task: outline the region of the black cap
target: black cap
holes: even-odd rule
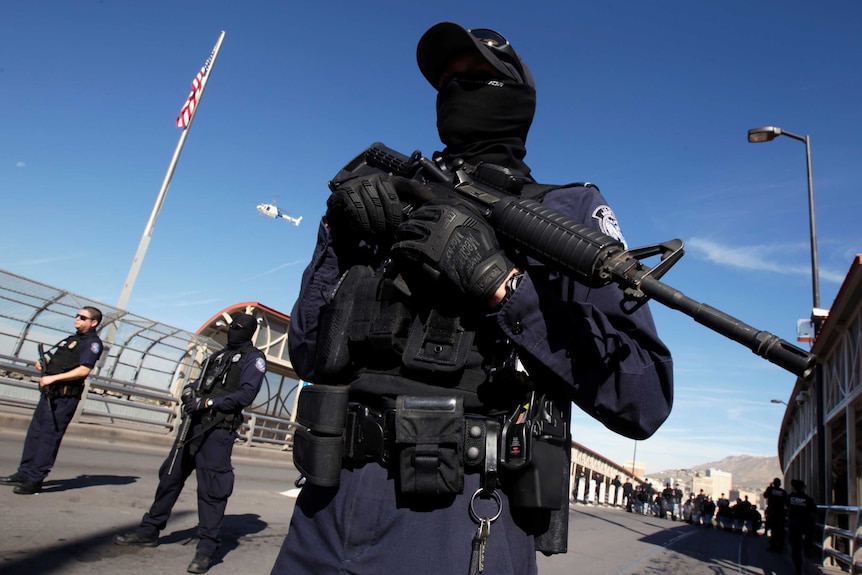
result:
[[[791,482],[793,488],[796,489],[804,489],[806,486],[803,480],[799,479],[793,479]]]
[[[438,88],[437,82],[446,65],[454,58],[466,52],[475,51],[481,54],[485,60],[505,77],[518,83],[535,87],[532,75],[517,53],[511,48],[511,52],[518,61],[517,64],[497,55],[496,51],[459,24],[451,22],[441,22],[428,29],[420,39],[417,48],[417,61],[421,72],[434,88]]]

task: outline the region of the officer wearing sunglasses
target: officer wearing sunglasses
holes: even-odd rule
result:
[[[0,477],[0,484],[14,485],[14,493],[28,495],[41,492],[43,480],[50,472],[56,459],[63,436],[75,413],[84,389],[85,380],[101,356],[103,346],[96,330],[102,319],[101,310],[91,306],[84,306],[74,317],[76,332],[54,346],[45,366],[38,360],[35,367],[42,372],[39,382],[41,394],[28,429],[18,470],[10,476]]]
[[[297,575],[346,572],[377,575],[458,573],[537,574],[536,552],[565,553],[568,519],[569,421],[572,402],[616,432],[638,439],[649,437],[669,415],[672,399],[671,355],[658,336],[648,305],[628,315],[621,310],[622,292],[615,285],[592,290],[508,246],[472,206],[453,199],[450,188],[371,171],[356,175],[353,161],[334,178],[317,242],[292,313],[288,343],[292,363],[300,378],[311,383],[300,392],[293,458],[305,481],[272,574]],[[519,185],[509,189],[624,242],[616,217],[596,187],[589,184],[538,185],[525,161],[527,135],[535,113],[536,91],[532,73],[505,37],[495,31],[442,21],[425,32],[417,46],[418,67],[436,93],[437,129],[445,148],[433,156],[435,163],[451,167],[460,162],[510,175]]]

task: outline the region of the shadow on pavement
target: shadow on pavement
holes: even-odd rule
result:
[[[258,514],[243,514],[241,515],[226,515],[219,535],[221,542],[219,548],[215,553],[213,565],[218,564],[227,555],[238,547],[243,537],[262,532],[268,527],[267,523],[261,520]],[[197,543],[197,526],[174,532],[161,536],[159,540],[159,545],[174,544],[189,545]]]
[[[53,480],[48,480],[43,483],[43,492],[48,493],[56,493],[76,489],[80,489],[89,487],[109,485],[125,485],[133,483],[139,479],[139,476],[96,475],[81,475],[73,479]]]
[[[65,563],[91,563],[95,566],[100,560],[119,557],[126,554],[149,553],[153,550],[117,546],[113,542],[114,535],[134,530],[138,524],[112,527],[86,538],[70,538],[51,546],[22,551],[18,553],[6,553],[0,559],[0,575],[44,575],[61,572]],[[240,515],[226,515],[220,534],[222,541],[221,545],[215,556],[214,564],[221,562],[222,558],[239,547],[244,537],[261,532],[269,526],[255,514],[242,514]],[[173,532],[160,538],[159,546],[180,543],[185,544],[196,540],[196,527]],[[172,521],[194,515],[194,512],[177,512],[172,515]]]

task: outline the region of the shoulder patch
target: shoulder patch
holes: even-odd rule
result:
[[[611,208],[607,205],[600,205],[593,210],[592,217],[597,220],[601,231],[607,235],[621,242],[627,250],[627,245],[617,218]]]
[[[101,343],[97,342],[92,342],[90,346],[90,349],[92,353],[96,354],[100,354],[102,349]]]
[[[266,362],[264,358],[262,357],[258,357],[255,361],[255,368],[262,373],[266,373]]]

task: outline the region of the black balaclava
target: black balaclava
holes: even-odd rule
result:
[[[227,338],[229,348],[237,348],[244,344],[251,341],[258,326],[256,319],[251,315],[244,313],[237,313],[232,316],[232,321],[229,326]]]
[[[440,139],[446,146],[442,153],[448,164],[458,158],[472,164],[483,162],[494,163],[515,169],[528,176],[531,170],[523,161],[526,154],[525,144],[535,111],[536,99],[535,89],[530,86],[507,81],[467,81],[459,82],[456,76],[439,89],[437,100],[437,126]]]
[[[506,166],[529,176],[530,168],[522,161],[526,155],[526,139],[535,113],[536,101],[535,83],[528,67],[507,40],[502,48],[488,41],[492,37],[503,38],[498,33],[485,29],[469,30],[454,22],[441,22],[426,30],[417,46],[417,62],[423,75],[437,91],[437,125],[439,137],[446,147],[441,154],[447,163],[460,159],[472,164],[486,162]],[[490,82],[457,75],[438,88],[440,77],[452,60],[468,52],[477,52],[495,71]]]

